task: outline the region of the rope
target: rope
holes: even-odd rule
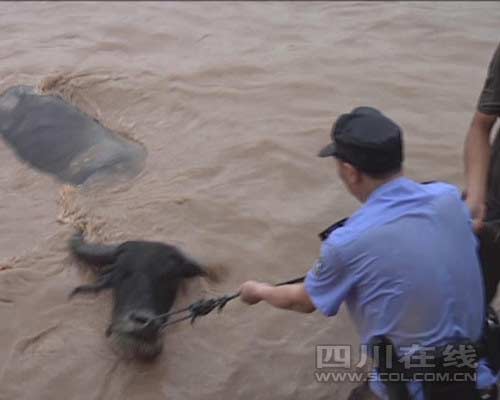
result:
[[[220,313],[228,302],[239,297],[241,293],[236,293],[222,296],[214,298],[198,300],[190,305],[181,309],[158,315],[153,319],[148,322],[149,323],[155,320],[162,319],[167,319],[162,325],[163,328],[189,319],[192,325],[198,317],[207,315],[216,309]],[[296,278],[276,284],[275,286],[281,286],[303,282],[305,280],[305,276]],[[171,316],[183,314],[187,314],[171,321],[167,321]]]

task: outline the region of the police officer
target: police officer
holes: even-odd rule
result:
[[[336,316],[341,304],[345,301],[364,344],[370,344],[380,336],[393,344],[398,357],[403,357],[410,348],[442,349],[457,343],[476,343],[481,337],[484,318],[484,293],[476,248],[476,240],[471,226],[470,215],[459,191],[453,186],[443,183],[418,184],[402,175],[403,148],[402,131],[398,125],[379,111],[370,107],[359,107],[337,119],[331,131],[332,143],[320,150],[319,157],[334,157],[338,174],[347,189],[363,205],[344,224],[325,236],[319,260],[308,273],[304,283],[276,287],[266,283],[247,281],[240,287],[242,300],[249,305],[264,301],[275,307],[309,313],[317,309],[326,316]],[[424,396],[425,385],[414,381],[403,385],[408,399],[480,399],[475,382],[447,384],[439,396]],[[391,385],[378,381],[370,382],[371,390],[381,399],[394,398]],[[483,386],[495,381],[489,376],[482,376]],[[487,369],[480,368],[480,375],[487,374]],[[475,371],[476,365],[474,360],[471,366]]]

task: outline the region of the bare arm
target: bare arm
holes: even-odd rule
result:
[[[465,159],[466,177],[467,203],[470,208],[474,218],[478,222],[482,221],[485,211],[487,177],[490,158],[490,136],[492,128],[498,116],[485,114],[481,112],[477,111],[474,116],[465,141]]]
[[[287,285],[277,287],[265,283],[261,283],[253,281],[247,281],[240,288],[242,301],[248,304],[256,304],[262,300],[277,308],[295,311],[297,312],[308,313],[315,311],[315,307],[306,291],[303,283]]]

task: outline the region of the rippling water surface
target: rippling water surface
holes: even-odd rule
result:
[[[191,282],[177,300],[184,304],[200,297],[233,291],[245,279],[279,281],[303,274],[317,257],[319,244],[316,233],[334,221],[352,212],[358,205],[342,188],[331,161],[316,159],[315,154],[326,141],[333,118],[357,105],[377,106],[400,123],[406,133],[406,172],[417,180],[443,179],[462,185],[462,144],[491,56],[499,40],[500,5],[494,2],[336,3],[246,3],[242,2],[158,3],[0,3],[0,92],[16,84],[34,85],[42,91],[57,92],[108,127],[141,142],[149,152],[144,171],[131,181],[80,188],[68,187],[20,163],[6,144],[0,141],[0,400],[197,399],[344,399],[353,384],[321,385],[314,380],[315,345],[328,343],[357,344],[357,337],[344,310],[334,319],[283,312],[261,305],[249,309],[238,301],[228,305],[223,314],[205,317],[193,326],[178,326],[166,332],[164,353],[154,366],[118,360],[103,337],[110,310],[110,294],[66,300],[68,292],[75,286],[92,278],[78,270],[64,246],[75,225],[84,226],[92,240],[117,241],[136,238],[166,241],[178,245],[204,262],[223,266],[226,273],[221,283]]]

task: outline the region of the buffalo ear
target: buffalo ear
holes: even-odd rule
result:
[[[185,263],[183,266],[184,276],[187,277],[202,276],[211,282],[216,283],[220,283],[223,277],[227,275],[227,270],[225,266],[217,264],[201,265],[196,261],[186,257]]]
[[[187,278],[191,277],[200,276],[207,276],[207,272],[204,267],[202,267],[199,263],[192,259],[188,257],[184,257],[184,261],[182,267],[182,275]]]

